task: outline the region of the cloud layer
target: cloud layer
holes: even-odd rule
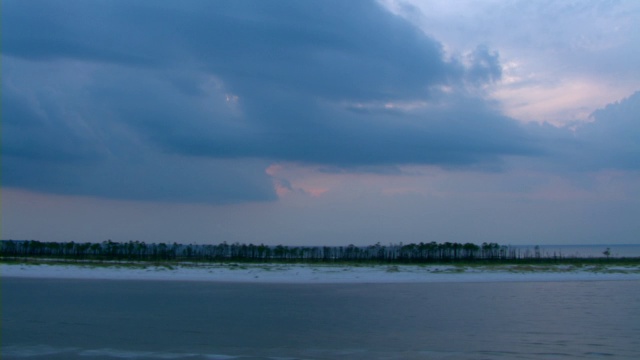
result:
[[[93,2],[7,1],[3,3],[3,180],[5,185],[47,192],[119,198],[213,203],[270,200],[277,196],[266,168],[273,161],[323,165],[353,172],[372,167],[414,164],[497,169],[505,157],[518,156],[561,159],[564,164],[576,163],[585,168],[638,168],[637,119],[638,95],[593,114],[594,122],[574,130],[547,126],[527,127],[501,114],[493,103],[484,99],[483,87],[501,79],[500,54],[483,46],[461,57],[445,56],[442,45],[403,19],[371,1],[214,1],[181,1]]]

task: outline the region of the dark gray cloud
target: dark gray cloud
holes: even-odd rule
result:
[[[44,1],[22,2],[8,2],[4,12],[10,14],[2,25],[8,30],[3,38],[3,53],[31,59],[69,58],[130,64],[168,66],[197,66],[210,70],[229,82],[232,92],[244,92],[262,83],[267,88],[274,87],[334,98],[375,98],[388,99],[422,96],[426,86],[456,76],[461,69],[457,64],[442,61],[440,43],[425,36],[417,29],[368,1],[315,1],[311,2],[277,1],[266,4],[260,1],[184,1],[94,2],[72,1],[53,3]]]
[[[273,201],[276,197],[270,178],[263,172],[267,164],[263,162],[249,161],[230,163],[226,161],[207,159],[191,159],[178,156],[155,156],[149,155],[142,158],[134,159],[110,158],[105,160],[80,166],[74,163],[56,163],[31,159],[20,159],[9,157],[3,158],[3,186],[25,188],[39,192],[133,200],[202,203],[226,203],[250,201]]]
[[[290,161],[350,169],[401,164],[434,164],[446,167],[496,165],[504,155],[540,155],[539,139],[466,90],[500,79],[499,54],[481,46],[466,59],[446,59],[438,42],[371,1],[184,1],[88,2],[71,0],[60,2],[38,1],[7,1],[3,3],[3,150],[6,185],[48,191],[110,197],[197,201],[217,202],[273,199],[273,189],[264,168],[269,161]]]
[[[617,169],[640,170],[640,91],[623,100],[609,105],[604,108],[596,111],[591,116],[593,121],[576,127],[575,134],[577,144],[576,149],[576,162],[587,168],[596,169],[604,168]]]
[[[543,163],[542,167],[551,168],[555,171],[567,171],[571,172],[598,171],[607,169],[624,170],[640,170],[640,164],[640,97],[640,92],[636,92],[627,98],[609,105],[592,113],[589,120],[573,122],[561,127],[554,126],[547,123],[539,124],[532,123],[527,126],[527,132],[534,138],[542,152],[540,159]]]
[[[469,78],[476,83],[483,83],[495,81],[500,79],[502,75],[502,67],[499,60],[499,54],[496,52],[492,52],[485,46],[479,46],[468,56],[470,64],[468,71],[470,75]]]

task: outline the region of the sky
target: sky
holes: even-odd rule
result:
[[[2,2],[2,173],[2,238],[84,242],[119,241],[309,245],[360,245],[421,242],[497,242],[501,244],[640,244],[640,62],[640,1],[623,1],[358,1],[218,1],[6,0]]]

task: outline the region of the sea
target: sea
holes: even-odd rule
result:
[[[101,360],[124,359],[275,359],[604,359],[640,359],[640,281],[483,282],[356,284],[271,284],[159,281],[1,278],[1,359],[66,359]]]
[[[523,255],[527,250],[531,255],[538,251],[542,257],[553,258],[553,257],[572,258],[599,258],[606,257],[605,251],[609,251],[609,257],[614,258],[623,258],[640,257],[640,244],[592,244],[588,245],[540,245],[536,246],[532,245],[516,245],[508,247],[518,250]]]

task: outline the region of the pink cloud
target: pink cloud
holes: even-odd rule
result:
[[[319,197],[321,196],[329,190],[328,188],[317,188],[312,187],[308,188],[302,188],[303,191],[308,194],[312,197]]]
[[[290,192],[291,192],[291,189],[281,184],[276,182],[274,185],[276,193],[278,197],[282,197],[286,195]]]
[[[283,170],[283,166],[279,164],[272,164],[265,169],[265,173],[271,176],[274,176],[279,172]]]

